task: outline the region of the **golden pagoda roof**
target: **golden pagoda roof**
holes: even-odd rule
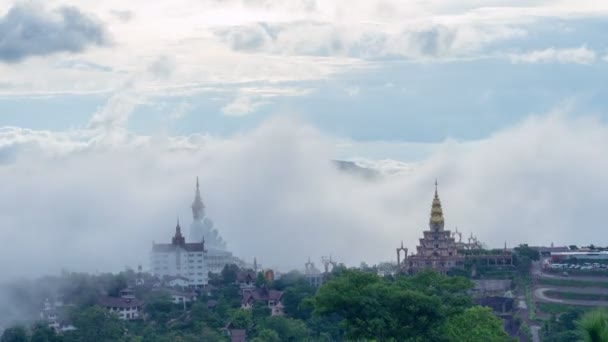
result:
[[[432,204],[430,222],[432,224],[438,224],[436,223],[443,224],[444,220],[442,208],[439,196],[438,195],[437,185],[438,185],[436,180],[435,186],[436,185],[434,198]]]

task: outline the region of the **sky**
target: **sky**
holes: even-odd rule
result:
[[[436,178],[444,207],[447,228],[475,235],[489,247],[520,244],[606,244],[603,209],[608,205],[608,180],[605,175],[608,151],[607,99],[608,51],[604,33],[608,27],[608,3],[589,0],[463,0],[457,1],[343,0],[168,0],[148,1],[6,0],[0,2],[0,176],[4,187],[0,201],[0,240],[8,243],[0,251],[4,276],[23,276],[67,270],[112,271],[147,263],[151,243],[169,241],[177,216],[188,226],[195,179],[199,175],[207,212],[234,253],[250,262],[254,256],[265,266],[289,269],[326,254],[350,265],[392,260],[401,241],[413,252],[427,223]],[[334,159],[352,160],[383,173],[382,179],[371,181],[337,171],[328,161]]]

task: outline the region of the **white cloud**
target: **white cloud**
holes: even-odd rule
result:
[[[337,74],[366,66],[369,59],[400,58],[422,62],[480,58],[488,55],[487,47],[502,41],[521,38],[542,19],[591,16],[608,12],[607,5],[590,1],[579,2],[565,1],[554,2],[538,1],[461,1],[456,4],[440,1],[408,2],[393,0],[378,2],[358,0],[300,1],[267,1],[163,0],[152,3],[141,0],[125,1],[111,0],[85,3],[77,0],[53,0],[48,2],[49,8],[76,6],[84,12],[97,14],[101,22],[107,23],[107,32],[115,39],[113,46],[79,51],[78,59],[104,68],[57,68],[64,56],[49,56],[26,60],[10,66],[0,64],[0,72],[7,87],[2,88],[2,94],[30,94],[35,95],[115,93],[126,80],[136,79],[148,94],[179,89],[193,93],[198,89],[231,84],[235,95],[245,82],[290,82],[324,80]],[[150,65],[159,62],[158,56],[173,56],[169,63],[159,63],[161,78],[143,77]],[[0,7],[0,13],[6,12],[18,1],[4,1]],[[223,32],[222,39],[218,39],[217,32]]]
[[[243,116],[254,112],[260,107],[270,102],[262,100],[254,100],[251,96],[245,95],[238,95],[233,101],[222,107],[222,111],[225,115],[230,116]]]
[[[289,87],[263,86],[253,87],[249,86],[240,88],[238,95],[230,102],[221,108],[223,113],[228,116],[243,116],[254,112],[262,106],[269,104],[273,98],[280,97],[302,96],[310,93],[314,90],[307,88]]]
[[[373,60],[390,57],[406,58],[412,60],[442,59],[467,56],[478,51],[487,43],[524,36],[527,32],[522,29],[507,26],[483,25],[468,23],[440,24],[406,23],[394,27],[385,23],[347,24],[346,23],[308,22],[272,23],[255,23],[248,25],[216,29],[215,33],[235,51],[258,52],[281,55],[328,56],[339,56]]]
[[[106,271],[146,262],[151,241],[166,241],[171,237],[176,211],[187,217],[194,177],[199,175],[208,211],[233,251],[247,258],[255,256],[267,266],[296,267],[308,257],[332,253],[336,259],[353,265],[365,260],[372,263],[393,258],[393,249],[400,239],[413,249],[427,223],[434,179],[438,177],[448,228],[456,226],[467,234],[472,231],[490,246],[513,245],[523,241],[535,244],[602,243],[602,210],[608,203],[608,181],[604,171],[607,167],[608,125],[592,118],[575,119],[561,114],[531,118],[516,126],[474,143],[451,141],[431,146],[429,156],[414,163],[357,159],[362,166],[381,168],[388,177],[378,181],[370,182],[340,174],[328,161],[344,151],[344,143],[309,126],[286,118],[271,120],[251,132],[223,139],[199,135],[184,137],[148,137],[129,134],[112,144],[98,144],[97,131],[62,133],[5,128],[0,131],[0,176],[4,181],[4,200],[0,199],[0,239],[12,241],[0,251],[0,261],[22,265],[2,273],[5,277],[23,273],[55,272],[61,268]],[[373,146],[384,149],[390,142]],[[363,148],[367,143],[353,142]]]
[[[577,48],[566,48],[562,49],[550,48],[542,50],[537,50],[519,54],[510,54],[510,58],[513,63],[563,63],[586,64],[591,64],[595,62],[597,58],[596,52],[584,46]]]

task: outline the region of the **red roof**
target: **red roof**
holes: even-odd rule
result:
[[[237,282],[246,282],[255,281],[257,277],[256,273],[253,271],[239,271],[238,273],[237,271],[236,278]]]
[[[283,292],[275,290],[269,290],[265,288],[260,289],[254,289],[243,292],[242,297],[242,303],[249,303],[259,301],[271,301],[279,302],[282,298]]]

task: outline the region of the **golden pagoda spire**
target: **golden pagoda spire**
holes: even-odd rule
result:
[[[436,179],[435,186],[435,195],[432,204],[431,214],[430,221],[431,229],[438,225],[440,226],[436,228],[443,231],[444,219],[440,199],[438,193],[438,183]]]

